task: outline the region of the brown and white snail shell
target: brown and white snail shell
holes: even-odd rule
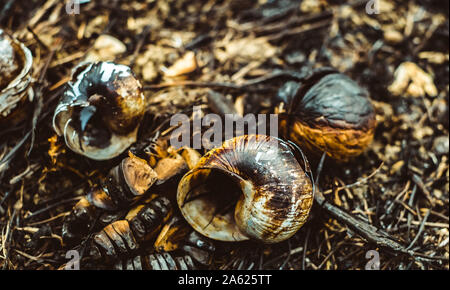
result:
[[[265,243],[276,243],[289,238],[305,223],[313,201],[313,185],[310,174],[306,173],[298,161],[290,144],[278,138],[262,135],[245,135],[225,141],[221,147],[213,149],[200,159],[199,163],[183,177],[178,186],[177,201],[182,214],[191,226],[197,231],[208,238],[224,241],[239,241],[251,239],[261,241]],[[306,168],[307,162],[304,158]]]
[[[375,110],[370,100],[368,92],[354,81],[342,73],[331,72],[314,74],[302,84],[292,99],[288,101],[288,112],[280,115],[280,130],[283,136],[317,156],[319,156],[325,151],[329,157],[338,161],[346,161],[361,154],[369,145],[373,139],[376,126]]]
[[[113,158],[119,155],[136,140],[138,129],[145,112],[145,99],[140,82],[135,78],[130,68],[126,66],[109,62],[98,62],[79,65],[74,71],[62,98],[55,111],[53,119],[53,126],[58,135],[63,136],[68,147],[75,152],[96,160],[104,160]]]
[[[30,85],[32,80],[32,69],[33,59],[32,54],[26,46],[0,29],[0,125],[5,125],[5,119],[9,124],[16,124],[25,118],[25,113],[21,109],[27,102],[31,102],[34,96],[33,90]]]

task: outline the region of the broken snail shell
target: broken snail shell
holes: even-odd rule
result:
[[[340,73],[334,72],[314,75],[300,87],[288,106],[288,112],[280,115],[280,132],[288,139],[314,154],[319,156],[324,152],[333,159],[344,162],[361,154],[373,140],[376,125],[375,110],[370,100],[368,92],[348,77]]]
[[[158,233],[163,224],[172,216],[172,207],[170,201],[166,197],[160,196],[151,196],[145,203],[137,206],[130,210],[124,220],[118,220],[111,223],[106,226],[99,232],[94,235],[89,248],[89,255],[94,259],[106,261],[110,261],[121,256],[129,255],[143,245],[144,242],[153,239]]]
[[[305,223],[313,201],[313,185],[307,161],[304,157],[305,171],[300,164],[290,144],[278,138],[261,135],[244,135],[224,142],[221,147],[213,149],[200,159],[199,163],[182,178],[179,184],[177,194],[177,202],[182,214],[191,226],[202,235],[212,239],[224,241],[239,241],[252,239],[268,243],[276,243],[289,238]]]
[[[101,185],[96,185],[89,190],[88,194],[81,199],[74,207],[64,221],[62,229],[62,237],[64,242],[68,244],[72,244],[79,241],[80,238],[87,234],[99,213],[98,208],[110,213],[115,212],[119,212],[142,198],[150,187],[156,182],[157,178],[156,174],[146,161],[134,155],[129,152],[129,156],[125,158],[116,166],[112,168],[106,177],[106,181],[101,183]]]
[[[96,160],[105,160],[113,158],[119,155],[127,148],[136,141],[138,129],[145,112],[145,99],[140,82],[136,79],[129,67],[111,62],[84,63],[75,69],[71,80],[68,84],[63,96],[55,111],[53,119],[53,127],[59,136],[63,135],[67,146],[75,152]]]
[[[25,119],[26,112],[22,109],[27,102],[33,101],[34,94],[30,85],[32,80],[32,69],[33,59],[32,54],[26,46],[4,32],[0,28],[0,124],[5,125],[5,120],[10,124],[16,124]]]
[[[174,256],[169,253],[152,253],[154,254],[143,255],[139,255],[132,258],[124,259],[117,262],[114,266],[114,270],[197,270],[191,257],[187,255],[183,256]]]

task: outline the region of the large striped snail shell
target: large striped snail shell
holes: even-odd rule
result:
[[[75,152],[96,160],[104,160],[113,158],[119,155],[127,148],[136,141],[137,132],[145,112],[145,100],[140,82],[134,76],[129,67],[109,62],[86,63],[75,68],[72,79],[68,84],[63,96],[55,111],[53,119],[53,126],[58,135],[63,135],[67,146]]]
[[[275,243],[290,238],[305,222],[313,202],[313,187],[310,174],[308,175],[297,160],[291,145],[277,138],[263,135],[245,135],[225,141],[221,147],[212,150],[202,157],[197,165],[183,177],[178,186],[177,201],[182,214],[191,226],[201,234],[212,239],[224,241],[239,241],[251,239],[261,241],[265,243]],[[308,162],[304,159],[306,168]]]

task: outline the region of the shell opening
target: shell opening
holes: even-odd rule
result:
[[[188,172],[189,177],[187,182],[180,183],[179,191],[186,193],[178,196],[178,203],[183,214],[196,231],[212,239],[224,241],[240,241],[250,239],[242,234],[235,220],[235,211],[238,201],[243,197],[244,193],[242,188],[248,187],[249,183],[238,176],[222,169],[210,168],[199,168],[195,171]]]
[[[105,148],[109,145],[112,133],[108,128],[108,124],[102,118],[101,114],[95,107],[90,105],[86,107],[76,109],[74,116],[78,121],[73,123],[77,124],[76,125],[76,130],[82,134],[83,143],[89,146],[93,146],[99,148]],[[79,145],[82,147],[82,144]]]

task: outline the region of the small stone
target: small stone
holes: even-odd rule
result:
[[[437,197],[435,198],[441,199],[442,195],[442,191],[437,189],[434,189],[433,192],[434,197]]]
[[[440,155],[444,155],[449,153],[449,136],[440,136],[436,138],[433,143],[433,150],[436,154]]]
[[[402,42],[403,40],[403,35],[399,32],[395,30],[388,30],[384,32],[384,39],[385,39],[387,43],[393,44],[397,44]]]

